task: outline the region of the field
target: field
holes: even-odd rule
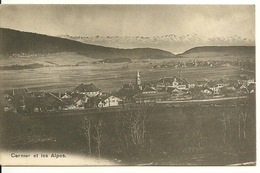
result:
[[[94,83],[101,89],[104,91],[117,91],[124,83],[135,82],[136,71],[140,71],[141,77],[143,82],[156,81],[165,76],[179,75],[179,74],[190,82],[194,82],[197,80],[201,80],[205,78],[209,80],[221,78],[226,75],[244,74],[245,72],[237,68],[225,66],[221,67],[207,67],[177,68],[172,67],[162,68],[151,68],[156,65],[168,64],[182,60],[181,58],[154,60],[134,60],[133,63],[105,63],[93,64],[93,59],[71,53],[63,53],[57,54],[46,55],[45,57],[25,58],[4,58],[1,62],[2,66],[6,65],[21,64],[21,65],[33,63],[38,63],[46,66],[42,68],[19,70],[0,70],[0,85],[1,90],[22,87],[32,88],[32,90],[57,90],[62,91],[71,90],[81,83]],[[185,62],[192,59],[186,58]],[[76,64],[80,64],[80,66],[76,66]]]

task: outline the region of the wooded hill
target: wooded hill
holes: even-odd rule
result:
[[[19,31],[10,29],[0,28],[0,54],[4,55],[21,54],[21,53],[28,54],[43,54],[65,52],[75,52],[78,54],[93,58],[99,58],[103,59],[120,57],[121,58],[129,58],[133,59],[138,58],[165,58],[174,57],[174,55],[170,52],[158,49],[147,48],[125,49],[121,49],[108,47],[98,46],[99,45],[86,44],[79,42],[63,38],[56,37],[33,33]]]
[[[179,54],[179,56],[184,57],[194,58],[198,57],[202,58],[203,57],[224,57],[222,58],[229,57],[234,57],[251,58],[255,58],[255,46],[205,46],[201,47],[196,47],[188,50],[181,54]]]

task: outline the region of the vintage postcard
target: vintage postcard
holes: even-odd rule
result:
[[[76,165],[157,166],[165,165],[172,166],[199,166],[256,165],[256,115],[255,94],[256,90],[255,71],[255,5],[249,5],[0,5],[0,135],[0,165]]]

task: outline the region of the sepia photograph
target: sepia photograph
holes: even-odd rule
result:
[[[176,5],[172,4],[150,5],[107,5],[73,4],[46,5],[0,5],[0,164],[6,166],[16,165],[51,166],[256,166],[256,104],[255,5]]]

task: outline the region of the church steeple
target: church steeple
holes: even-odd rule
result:
[[[136,82],[136,86],[141,90],[142,90],[141,81],[141,79],[139,71],[137,71]]]
[[[137,71],[136,81],[136,85],[141,85],[141,80],[139,71]]]

